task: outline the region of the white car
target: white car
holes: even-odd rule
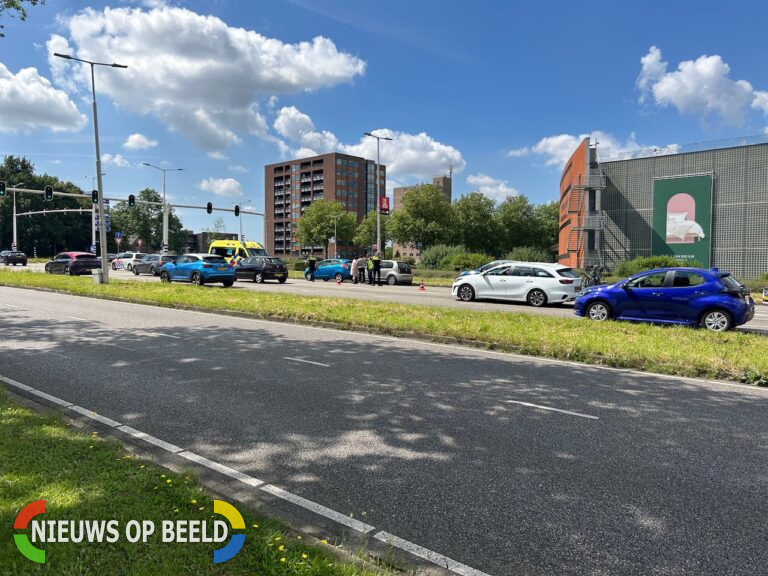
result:
[[[456,278],[452,286],[452,294],[463,301],[471,301],[477,299],[493,299],[526,302],[533,306],[540,307],[550,303],[562,303],[574,298],[581,288],[582,278],[572,269],[558,264],[531,262],[517,262],[515,263],[505,263],[485,271]]]
[[[131,252],[124,252],[117,255],[111,264],[112,270],[124,269],[130,271],[133,269],[133,265],[137,263],[146,255],[145,253]]]

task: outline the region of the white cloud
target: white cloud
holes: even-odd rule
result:
[[[124,149],[139,150],[149,149],[158,146],[158,141],[149,138],[139,133],[132,133],[123,144]]]
[[[378,129],[371,133],[393,139],[381,142],[380,153],[381,163],[387,166],[387,176],[409,179],[430,179],[435,176],[447,173],[452,165],[454,173],[460,173],[465,167],[466,163],[460,151],[453,147],[436,141],[426,133],[412,134],[385,129]],[[357,143],[347,144],[340,142],[334,134],[328,131],[318,131],[310,117],[294,107],[283,107],[278,112],[274,125],[275,130],[282,136],[298,146],[290,151],[294,157],[301,158],[331,152],[340,152],[375,160],[377,156],[377,144],[375,138],[362,136]]]
[[[768,92],[762,91],[754,91],[754,98],[751,105],[752,109],[757,109],[763,112],[764,115],[768,116]]]
[[[80,58],[125,64],[128,69],[100,70],[97,88],[122,108],[137,113],[155,116],[205,150],[220,151],[240,142],[243,133],[267,137],[267,122],[259,110],[258,102],[267,101],[267,106],[274,105],[273,95],[320,89],[351,81],[365,72],[365,62],[355,56],[339,51],[331,40],[321,37],[291,45],[242,28],[231,27],[217,17],[200,15],[185,8],[162,6],[151,10],[136,8],[106,8],[102,11],[87,8],[61,21],[67,36],[52,35],[48,43],[48,51],[65,51]],[[90,73],[87,66],[50,56],[49,61],[55,81],[68,90],[90,91]],[[146,57],[146,46],[152,46],[151,58]]]
[[[77,108],[65,92],[52,86],[49,80],[41,76],[35,68],[23,68],[15,75],[0,62],[0,132],[29,132],[40,129],[48,129],[56,132],[81,130],[86,124],[87,119]]]
[[[512,149],[507,152],[507,155],[511,157],[522,157],[530,155],[531,151],[530,147],[525,147]]]
[[[510,196],[515,196],[519,194],[517,190],[509,185],[507,180],[496,179],[481,173],[467,176],[467,184],[476,188],[479,192],[488,197],[498,201],[502,201]]]
[[[751,84],[745,80],[733,80],[729,77],[730,68],[719,55],[701,56],[695,60],[679,62],[676,72],[667,72],[667,63],[661,60],[661,51],[653,45],[641,61],[641,71],[637,81],[637,86],[640,91],[640,101],[645,102],[651,94],[656,105],[662,107],[673,106],[682,114],[696,115],[704,118],[714,115],[722,119],[726,124],[739,125],[743,123],[745,111],[756,97]]]
[[[102,162],[107,165],[110,165],[121,168],[128,167],[130,166],[130,162],[124,158],[119,154],[112,155],[108,153],[104,153],[101,157]]]
[[[219,179],[213,178],[207,178],[198,183],[197,187],[202,190],[207,192],[211,192],[216,195],[221,196],[242,196],[243,194],[241,185],[236,179],[232,178]]]
[[[226,160],[229,158],[220,151],[211,151],[207,154],[209,158],[216,160]]]
[[[249,169],[244,166],[240,165],[229,165],[229,170],[233,172],[244,173],[248,173]]]

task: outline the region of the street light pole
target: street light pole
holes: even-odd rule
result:
[[[383,253],[381,245],[381,215],[379,206],[380,198],[380,176],[379,172],[380,160],[380,140],[392,140],[392,138],[378,136],[365,131],[364,135],[371,137],[376,138],[377,142],[377,158],[375,167],[376,195],[375,205],[377,228],[377,252],[381,251]]]
[[[108,284],[109,266],[107,251],[106,222],[103,195],[103,188],[98,126],[97,107],[95,87],[95,74],[94,70],[97,65],[113,67],[114,68],[127,68],[127,66],[114,63],[109,64],[90,61],[59,53],[54,53],[54,56],[69,60],[73,60],[89,64],[91,68],[92,94],[92,100],[94,127],[96,160],[96,170],[98,185],[99,230],[101,265],[101,283]]]
[[[244,243],[242,223],[243,209],[243,206],[251,204],[251,200],[247,200],[247,201],[240,205],[239,224],[240,233],[239,240]]]
[[[14,184],[13,197],[13,249],[18,251],[17,228],[17,220],[16,197],[16,188],[23,187],[25,183],[19,183],[15,185]]]
[[[162,171],[163,173],[163,192],[162,235],[162,241],[161,254],[165,254],[168,248],[168,228],[169,212],[166,197],[166,171],[183,171],[185,168],[162,168],[146,162],[142,162],[142,164]]]
[[[92,239],[91,245],[95,247],[96,245],[96,237],[95,214],[95,206],[92,205],[91,214],[91,241]],[[90,178],[92,181],[91,191],[94,189],[96,176],[85,176],[86,179]],[[107,174],[103,173],[102,172],[102,176]]]
[[[334,258],[338,258],[338,246],[337,227],[337,223],[338,219],[343,216],[340,214],[330,216],[334,223]]]

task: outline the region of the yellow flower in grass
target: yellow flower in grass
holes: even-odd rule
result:
[[[328,541],[326,539],[322,539],[320,542],[322,543],[320,544],[328,544]]]
[[[201,511],[205,510],[205,508],[206,507],[202,506],[200,507],[199,508],[200,512]]]
[[[278,547],[278,551],[282,551],[285,550],[285,546],[283,545],[281,545]]]
[[[259,528],[259,525],[257,524],[253,524],[254,529],[255,528]]]
[[[305,553],[304,552],[301,556],[302,559],[308,559],[308,555]]]
[[[285,557],[281,557],[280,562],[282,563],[286,562],[286,558]]]
[[[300,540],[303,538],[301,537],[303,536],[299,535],[297,537],[298,540]]]
[[[192,499],[191,502],[191,504],[197,504],[197,500],[196,499]]]

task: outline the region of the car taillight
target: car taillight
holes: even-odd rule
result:
[[[348,267],[348,265],[346,264],[342,264],[342,268],[345,269],[349,268]]]
[[[202,267],[205,268],[212,268],[215,267],[211,264],[203,264]]]
[[[571,279],[561,279],[558,281],[562,284],[573,284],[574,281]]]

